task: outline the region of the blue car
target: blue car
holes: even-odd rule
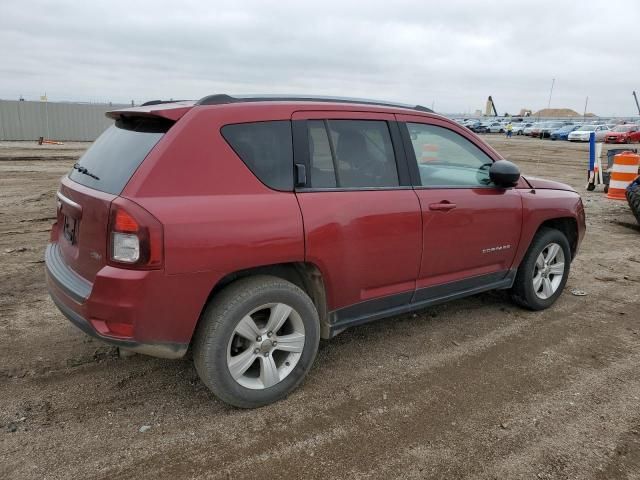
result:
[[[551,140],[568,140],[568,135],[572,132],[580,127],[582,125],[566,125],[552,132],[550,136]]]

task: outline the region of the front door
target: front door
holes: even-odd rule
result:
[[[423,223],[423,251],[417,283],[416,301],[468,291],[498,282],[506,277],[512,266],[521,233],[522,215],[522,201],[517,189],[498,188],[489,180],[489,168],[497,157],[496,153],[473,141],[473,137],[462,129],[436,119],[428,120],[419,117],[403,116],[405,123],[401,125],[406,140],[410,141],[409,161],[414,171],[415,189],[421,204]]]
[[[414,293],[422,246],[421,215],[419,201],[411,186],[400,133],[393,115],[376,113],[315,111],[311,112],[296,112],[293,117],[296,164],[304,164],[306,168],[304,182],[296,189],[304,223],[306,261],[317,265],[324,277],[328,305],[335,323],[356,322],[373,313],[409,303]]]

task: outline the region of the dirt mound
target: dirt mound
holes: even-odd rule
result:
[[[543,117],[578,117],[583,116],[575,111],[571,109],[563,108],[555,108],[557,109],[550,108],[546,108],[548,109],[543,109],[535,113],[534,116]],[[596,116],[592,113],[587,113],[586,116],[591,117]]]

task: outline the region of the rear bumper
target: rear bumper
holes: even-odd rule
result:
[[[54,303],[65,317],[74,325],[88,335],[101,340],[109,344],[139,353],[156,357],[174,359],[184,356],[188,348],[188,344],[160,344],[142,343],[131,340],[120,339],[99,334],[90,324],[85,318],[68,306],[59,298],[55,295],[51,288],[49,288],[50,295]]]
[[[140,353],[163,358],[180,358],[187,352],[189,341],[164,340],[173,336],[166,333],[171,327],[161,315],[157,314],[158,309],[173,310],[167,305],[162,305],[163,301],[172,301],[171,297],[153,294],[153,285],[158,282],[161,272],[142,272],[123,270],[119,272],[111,267],[105,267],[106,272],[99,274],[93,284],[86,281],[66,265],[61,257],[56,242],[48,245],[45,254],[45,264],[46,280],[50,296],[60,311],[77,327],[85,333],[115,346],[122,347]],[[134,336],[130,337],[112,336],[98,330],[99,326],[106,328],[106,322],[113,319],[128,321],[133,325]],[[121,277],[117,277],[117,273],[122,273]]]

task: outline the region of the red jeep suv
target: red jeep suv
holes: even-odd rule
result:
[[[84,332],[119,347],[159,357],[179,358],[192,346],[195,366],[204,383],[222,400],[238,407],[257,407],[283,398],[302,381],[315,358],[320,338],[327,339],[352,326],[493,289],[509,289],[516,303],[534,310],[550,307],[562,292],[586,226],[581,198],[569,185],[520,175],[519,170],[469,130],[423,107],[353,99],[313,97],[239,97],[212,95],[195,102],[155,102],[107,113],[116,122],[101,135],[60,182],[57,217],[45,255],[47,284],[52,298],[62,313]]]

